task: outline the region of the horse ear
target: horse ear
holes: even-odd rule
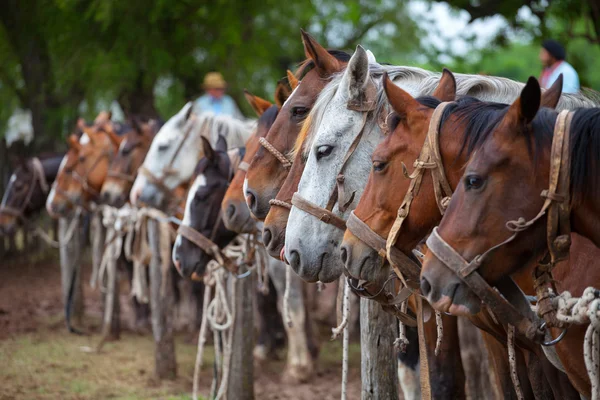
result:
[[[400,115],[406,116],[419,107],[419,103],[407,92],[395,85],[393,83],[386,73],[383,74],[383,86],[390,104],[396,113]]]
[[[510,123],[521,126],[530,123],[534,118],[541,104],[541,89],[539,83],[536,78],[530,77],[522,91],[520,96],[510,107],[505,117]]]
[[[369,76],[369,58],[367,53],[363,47],[359,45],[350,60],[344,75],[343,79],[348,89],[348,105],[355,109],[360,110],[374,102],[376,97],[377,91],[375,86]]]
[[[204,155],[206,158],[212,162],[215,158],[216,157],[215,152],[212,147],[208,139],[207,139],[203,136],[201,136],[202,144]]]
[[[293,73],[288,68],[287,72],[287,76],[289,84],[292,90],[295,90],[298,85],[299,85],[299,81]]]
[[[81,146],[79,142],[79,138],[77,137],[78,136],[73,134],[68,137],[67,142],[70,148],[72,148],[78,151],[81,149]]]
[[[291,95],[292,91],[289,81],[285,79],[280,79],[277,84],[274,95],[275,103],[279,109],[281,108],[287,99]]]
[[[188,102],[184,107],[184,110],[187,106],[187,108],[185,111],[184,117],[183,121],[185,122],[189,120],[192,114],[193,108],[193,104],[192,102]]]
[[[134,117],[131,117],[130,122],[132,128],[138,135],[142,136],[144,135],[144,131],[140,123],[140,122],[136,116],[132,116]]]
[[[444,68],[441,76],[440,81],[437,87],[434,91],[432,95],[443,102],[454,101],[456,97],[456,81],[454,76],[452,72],[448,69]]]
[[[103,130],[109,137],[110,141],[118,148],[121,144],[125,137],[117,135],[114,130],[112,124],[109,124],[107,128]]]
[[[561,73],[554,83],[553,83],[551,87],[543,92],[541,96],[541,106],[554,109],[557,105],[560,99],[562,93],[563,81],[563,74]]]
[[[246,99],[259,117],[269,108],[273,105],[270,102],[252,94],[246,90],[244,90],[244,95]]]
[[[301,30],[302,38],[304,46],[306,57],[312,59],[320,77],[327,77],[341,69],[340,62],[315,40],[313,37],[303,30]]]
[[[217,142],[215,146],[215,150],[221,152],[227,152],[228,148],[228,145],[226,140],[224,136],[219,134],[219,136]]]
[[[110,120],[112,116],[112,112],[108,111],[101,111],[98,115],[94,121],[94,124],[96,124],[108,121]]]
[[[83,118],[79,118],[76,125],[77,127],[80,131],[84,131],[87,125],[85,120]]]

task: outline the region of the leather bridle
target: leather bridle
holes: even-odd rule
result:
[[[30,183],[29,184],[23,200],[18,202],[21,206],[17,207],[13,207],[5,205],[7,198],[4,199],[0,205],[0,214],[9,215],[26,222],[25,212],[33,196],[33,194],[37,183],[45,196],[49,191],[49,186],[40,160],[36,157],[30,159],[30,164],[33,175]],[[5,195],[9,193],[8,190]]]
[[[474,257],[470,262],[466,260],[449,244],[441,237],[436,226],[427,241],[428,248],[437,258],[457,274],[466,285],[487,304],[502,322],[515,326],[518,332],[533,340],[544,343],[544,326],[563,326],[556,321],[555,311],[551,303],[550,289],[552,285],[551,271],[557,262],[567,258],[570,246],[570,224],[569,219],[571,207],[570,198],[570,154],[569,143],[572,112],[565,110],[558,114],[555,126],[551,152],[549,188],[540,194],[546,199],[539,213],[533,219],[526,221],[523,217],[506,223],[507,229],[513,233],[509,238],[487,250],[482,254]],[[477,271],[483,265],[493,251],[515,240],[519,233],[529,228],[548,213],[547,230],[548,253],[536,269],[536,290],[540,302],[539,312],[547,322],[541,323],[533,314],[522,307],[517,309],[489,285]],[[516,286],[509,277],[504,279]],[[506,296],[504,289],[502,293]]]
[[[90,186],[88,179],[90,175],[96,168],[104,158],[108,158],[109,163],[111,162],[114,156],[114,151],[106,150],[102,152],[89,169],[85,170],[83,174],[78,173],[75,167],[70,173],[71,177],[77,182],[81,184],[83,191],[89,194],[94,198],[98,198],[100,194],[99,192]]]

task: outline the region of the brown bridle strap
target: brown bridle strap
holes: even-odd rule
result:
[[[332,212],[317,205],[301,197],[298,193],[294,193],[292,199],[292,205],[307,213],[316,217],[323,222],[330,225],[334,226],[343,231],[347,230],[346,229],[346,222],[341,218]]]
[[[386,244],[386,251],[388,259],[396,272],[408,287],[408,279],[403,275],[414,276],[415,270],[409,263],[397,264],[393,249],[394,249],[403,223],[408,216],[412,202],[419,192],[423,177],[427,169],[430,169],[433,181],[435,198],[439,209],[442,216],[445,211],[449,199],[452,195],[452,191],[445,174],[439,148],[439,135],[441,119],[444,111],[452,102],[444,102],[436,107],[431,118],[426,138],[419,156],[414,163],[415,171],[409,176],[405,171],[405,175],[411,180],[409,187],[401,205],[397,213],[397,217],[389,233]]]
[[[234,262],[222,252],[218,245],[210,239],[190,226],[181,224],[178,229],[177,233],[184,237],[212,257],[222,266],[230,272],[234,274],[238,274],[238,268]]]
[[[548,245],[551,258],[549,266],[545,266],[545,272],[549,273],[555,262],[568,254],[568,247],[571,239],[559,239],[563,242],[556,244],[557,235],[558,231],[565,235],[570,235],[569,215],[570,211],[569,180],[570,171],[569,142],[572,113],[564,109],[557,117],[552,145],[550,169],[549,189],[543,191],[540,195],[546,199],[541,209],[533,219],[527,221],[523,218],[506,222],[506,228],[514,233],[502,242],[492,247],[482,254],[475,256],[470,263],[466,260],[449,244],[441,237],[436,226],[427,240],[428,249],[441,261],[458,275],[492,310],[504,323],[508,323],[515,326],[519,332],[531,339],[535,337],[540,341],[540,335],[526,336],[533,331],[532,327],[537,323],[524,315],[522,307],[520,313],[498,294],[494,295],[495,290],[485,281],[477,271],[493,251],[513,241],[519,233],[529,228],[539,220],[548,212],[547,233]],[[546,303],[542,312],[543,317],[552,311]]]
[[[32,179],[27,190],[27,192],[24,198],[20,203],[20,208],[0,205],[0,214],[6,214],[25,221],[25,211],[32,197],[37,183],[39,183],[41,189],[44,194],[48,194],[49,188],[43,167],[40,161],[36,156],[30,160],[33,173]]]
[[[133,175],[131,175],[123,173],[111,171],[109,170],[107,177],[109,177],[119,179],[127,182],[132,183],[135,181],[136,177]]]
[[[74,170],[71,172],[72,178],[81,184],[83,190],[91,195],[96,198],[101,194],[90,186],[88,180],[89,175],[91,174],[104,158],[108,158],[109,162],[112,160],[114,153],[109,150],[104,150],[94,162],[90,168],[83,172],[83,176]]]
[[[370,109],[363,112],[363,121],[361,129],[351,144],[342,162],[342,165],[336,179],[336,186],[331,194],[327,204],[325,208],[317,205],[305,199],[297,192],[293,194],[292,201],[292,205],[328,224],[332,225],[341,230],[346,230],[346,224],[344,220],[332,212],[334,206],[338,202],[338,208],[340,212],[345,212],[354,199],[355,193],[350,196],[350,199],[346,200],[345,187],[345,178],[343,171],[346,164],[356,149],[362,137],[369,113]]]
[[[376,233],[364,222],[355,215],[353,210],[346,222],[347,229],[355,236],[370,247],[376,250],[381,257],[387,259],[386,246],[386,239]],[[391,257],[402,272],[405,280],[406,287],[413,289],[418,289],[420,285],[420,275],[421,269],[419,264],[395,247],[391,248]]]
[[[259,143],[280,162],[285,169],[288,170],[290,169],[293,163],[291,160],[273,146],[265,137],[259,138]]]

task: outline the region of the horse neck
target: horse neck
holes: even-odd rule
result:
[[[65,155],[64,154],[59,156],[54,157],[43,160],[41,162],[48,185],[51,185],[55,181],[59,171],[61,163]]]

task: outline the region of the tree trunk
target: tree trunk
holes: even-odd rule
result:
[[[254,400],[254,395],[253,352],[255,339],[254,326],[254,300],[255,282],[254,275],[243,279],[237,279],[233,283],[236,287],[235,306],[235,323],[232,344],[232,355],[230,369],[230,374],[228,379],[227,398],[233,400]],[[245,273],[245,267],[244,270],[239,270],[240,274]]]
[[[155,376],[159,379],[175,379],[177,372],[173,326],[174,299],[171,267],[165,271],[162,270],[162,262],[159,249],[161,245],[160,241],[159,226],[157,221],[149,219],[147,229],[150,248],[154,250],[150,265],[150,293],[152,329],[155,342]]]
[[[151,84],[145,83],[145,74],[141,71],[135,83],[135,88],[124,90],[119,96],[118,101],[126,117],[139,117],[143,119],[158,118],[159,116],[154,104],[154,82]]]
[[[397,323],[395,317],[385,312],[377,302],[361,298],[360,303],[361,335],[361,373],[362,387],[361,396],[362,400],[387,399],[398,400],[397,358],[393,343],[397,335]]]

